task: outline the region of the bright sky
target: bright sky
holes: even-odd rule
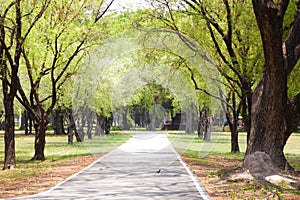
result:
[[[137,10],[139,8],[143,8],[147,7],[147,4],[149,7],[149,3],[148,5],[147,0],[114,0],[114,1],[110,9],[111,10],[120,10],[118,11],[124,10],[128,10],[126,9],[133,10]]]

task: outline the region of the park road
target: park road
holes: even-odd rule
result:
[[[161,132],[141,132],[135,134],[130,140],[96,161],[85,169],[63,181],[47,191],[34,195],[26,197],[10,198],[13,199],[48,199],[85,199],[90,200],[94,199],[107,200],[119,200],[123,199],[130,200],[134,200],[139,199],[143,200],[150,199],[159,199],[164,200],[168,199],[177,200],[191,200],[195,199],[200,200],[206,200],[210,199],[205,189],[175,151],[168,139],[166,134]]]

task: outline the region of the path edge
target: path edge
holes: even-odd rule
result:
[[[116,150],[114,149],[112,150],[106,154],[97,159],[93,162],[79,171],[71,175],[65,179],[63,181],[59,182],[53,186],[48,189],[44,191],[42,191],[38,193],[26,196],[21,196],[8,198],[4,198],[7,200],[12,199],[22,199],[32,197],[34,198],[36,196],[47,194],[52,191],[56,189],[62,185],[63,184],[69,181],[78,175],[82,173],[86,170],[87,170],[92,167],[97,163],[103,159],[111,154],[111,153]],[[1,198],[0,200],[2,200]]]
[[[173,150],[176,155],[177,158],[185,169],[191,178],[193,182],[194,185],[198,191],[198,192],[203,200],[211,200],[211,198],[209,196],[207,191],[203,185],[200,181],[195,175],[194,173],[182,159],[180,155],[174,148],[171,142],[170,143],[171,145]]]

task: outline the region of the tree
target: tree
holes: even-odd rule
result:
[[[208,94],[217,97],[224,105],[224,111],[230,119],[231,127],[232,145],[231,152],[239,152],[238,141],[238,116],[242,114],[244,120],[246,131],[250,132],[251,121],[250,120],[250,113],[252,97],[252,87],[255,81],[253,74],[260,60],[258,59],[260,54],[259,45],[252,45],[258,42],[249,36],[249,31],[244,31],[251,29],[251,35],[255,36],[258,32],[254,24],[254,18],[241,14],[249,12],[249,4],[245,1],[202,1],[198,0],[170,1],[157,1],[153,0],[153,5],[155,8],[162,7],[165,9],[159,9],[154,13],[154,17],[161,20],[165,26],[174,31],[192,38],[207,50],[213,56],[216,61],[215,67],[218,69],[223,78],[220,80],[216,80],[216,84],[221,84],[225,89],[219,94]],[[186,42],[188,47],[193,47],[190,42]],[[204,89],[199,87],[195,85],[195,90]],[[187,37],[180,37],[186,41]],[[193,73],[198,70],[189,70]],[[192,82],[197,83],[197,78]],[[189,66],[195,68],[198,66]],[[202,28],[206,27],[207,31]],[[228,95],[233,93],[236,95]]]
[[[87,7],[91,5],[90,1],[78,2],[74,2],[70,4],[66,4],[66,2],[59,2],[53,1],[49,6],[42,18],[42,22],[35,26],[36,33],[44,32],[43,36],[39,38],[35,38],[35,44],[32,40],[30,46],[26,45],[22,51],[23,58],[26,64],[27,72],[31,89],[30,93],[27,97],[21,85],[18,89],[20,95],[18,99],[33,115],[35,129],[36,133],[35,138],[35,154],[31,160],[44,160],[45,136],[46,127],[48,123],[48,117],[54,109],[58,99],[61,88],[72,75],[76,74],[87,49],[92,46],[99,36],[98,32],[99,30],[95,23],[104,15],[98,16],[97,7],[92,10],[93,16],[87,15]],[[41,92],[44,86],[48,89]],[[39,57],[38,62],[34,57]],[[49,25],[45,28],[45,23]],[[81,32],[80,36],[77,32]],[[33,96],[32,100],[29,96]],[[37,48],[40,51],[37,53]]]
[[[144,87],[142,91],[138,91],[140,92],[139,99],[141,102],[138,103],[143,103],[144,110],[147,111],[147,116],[149,116],[148,122],[147,125],[147,130],[154,131],[158,128],[162,128],[163,122],[165,117],[167,117],[165,112],[167,108],[163,107],[165,104],[172,96],[168,90],[164,88],[163,87],[162,85],[158,85],[154,83],[150,83]]]
[[[210,128],[211,126],[210,121],[208,117],[209,107],[205,105],[204,104],[200,112],[199,122],[198,129],[198,138],[203,138],[203,141],[210,141],[211,135]]]
[[[16,163],[15,156],[14,129],[14,101],[18,90],[20,86],[20,80],[18,75],[21,59],[23,46],[27,39],[32,29],[39,20],[47,7],[49,2],[48,0],[37,2],[27,2],[32,4],[32,7],[22,11],[22,5],[20,0],[16,0],[7,2],[1,6],[0,28],[1,34],[0,40],[1,66],[2,83],[5,119],[5,153],[3,169],[13,169]],[[27,13],[31,13],[31,18],[26,14],[22,14],[23,11]],[[22,25],[24,20],[27,20],[27,26]]]
[[[77,87],[82,95],[78,95],[83,100],[76,98],[79,107],[83,105],[88,105],[93,111],[100,108],[104,109],[99,114],[109,108],[108,102],[113,104],[112,111],[123,111],[121,118],[125,119],[129,118],[127,114],[129,113],[126,108],[132,101],[134,97],[134,92],[148,84],[153,83],[161,86],[165,88],[172,88],[172,92],[182,103],[186,97],[194,92],[190,86],[188,91],[187,89],[191,84],[178,72],[174,72],[174,68],[170,67],[170,63],[168,58],[165,54],[165,49],[158,49],[166,44],[171,47],[175,48],[179,51],[186,50],[192,55],[194,54],[182,43],[175,33],[158,33],[154,31],[139,31],[132,28],[139,28],[145,25],[151,25],[144,22],[148,20],[143,13],[140,17],[140,12],[136,13],[124,13],[119,16],[107,16],[108,20],[102,22],[111,28],[111,24],[116,25],[116,30],[110,31],[119,36],[102,44],[100,48],[96,48],[90,54],[89,60],[85,63],[89,66],[79,73]],[[92,86],[79,83],[85,79],[93,80]],[[152,93],[150,100],[142,103],[153,102],[150,106],[145,108],[143,112],[153,106],[154,102]],[[126,32],[128,27],[128,21],[127,17],[135,21],[129,25],[133,30]],[[94,100],[95,94],[100,94],[99,101],[90,102],[87,100]],[[125,128],[128,126],[127,120],[123,120]],[[98,83],[101,86],[100,90],[93,90],[98,87]],[[164,41],[157,41],[158,37]],[[115,119],[119,119],[118,115]],[[186,49],[179,49],[181,47]],[[178,48],[178,42],[180,47]]]
[[[14,141],[14,100],[17,94],[18,99],[27,111],[31,113],[34,120],[36,133],[35,148],[35,154],[33,159],[43,160],[44,156],[43,152],[45,144],[45,128],[47,124],[47,118],[53,109],[57,100],[59,89],[64,83],[76,70],[74,66],[79,66],[74,64],[71,72],[67,72],[67,69],[84,48],[84,43],[87,42],[87,35],[95,33],[88,26],[88,22],[95,24],[106,12],[113,1],[106,5],[102,4],[105,8],[98,6],[93,2],[72,2],[71,4],[64,2],[44,0],[42,1],[16,1],[5,2],[1,7],[1,21],[0,25],[1,33],[0,44],[2,79],[5,109],[5,154],[4,169],[13,168],[15,164]],[[31,89],[28,93],[19,77],[19,69],[20,64],[25,64]],[[81,28],[85,31],[81,39],[75,41],[78,37],[71,37],[70,30],[77,30]],[[48,95],[42,92],[41,85],[45,86],[46,81],[51,82],[49,90],[52,93]]]
[[[61,135],[65,134],[64,123],[64,110],[60,107],[56,108],[56,109],[52,111],[52,124],[51,124],[53,128],[54,132],[54,134]]]
[[[78,16],[83,17],[83,12],[82,5],[73,3],[72,5],[66,6],[57,2],[51,2],[42,17],[42,21],[35,26],[33,30],[36,34],[44,32],[44,35],[39,38],[35,38],[34,35],[31,36],[30,45],[25,44],[22,49],[22,53],[27,71],[27,75],[29,78],[30,92],[27,96],[21,84],[18,89],[19,94],[17,97],[21,103],[33,116],[35,132],[35,154],[31,160],[44,160],[45,158],[44,154],[46,127],[49,122],[48,117],[53,110],[59,97],[59,91],[64,84],[76,71],[81,58],[84,54],[80,53],[87,47],[83,46],[86,42],[88,34],[84,33],[78,38],[71,35],[75,30],[77,31],[82,27],[74,25],[79,22]],[[45,28],[45,23],[49,24],[49,28]],[[81,23],[87,23],[85,20]],[[69,24],[66,28],[65,24]],[[45,90],[42,88],[48,88]]]
[[[274,166],[282,170],[292,168],[287,161],[283,152],[286,143],[289,137],[298,125],[300,121],[300,92],[288,99],[288,94],[287,81],[290,74],[295,68],[299,60],[300,53],[299,49],[300,45],[300,1],[296,1],[296,10],[294,18],[288,28],[289,32],[286,38],[284,36],[284,29],[283,22],[289,5],[289,1],[281,0],[275,2],[270,0],[266,1],[258,0],[252,0],[253,8],[260,31],[263,44],[265,64],[263,66],[263,74],[257,87],[253,95],[252,118],[252,123],[249,141],[247,147],[246,156],[257,151],[261,151],[267,153],[272,159]]]

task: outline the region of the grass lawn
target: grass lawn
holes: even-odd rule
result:
[[[228,158],[243,159],[246,148],[246,133],[243,132],[239,134],[239,144],[241,153],[230,153],[231,147],[231,140],[229,132],[213,132],[210,142],[204,142],[198,139],[196,135],[190,135],[184,134],[178,130],[173,132],[169,132],[168,136],[174,147],[178,152],[182,154],[186,154],[191,156],[200,158],[209,155],[224,156]],[[300,134],[297,133],[292,134],[287,143],[284,151],[287,158],[294,168],[300,171]]]

